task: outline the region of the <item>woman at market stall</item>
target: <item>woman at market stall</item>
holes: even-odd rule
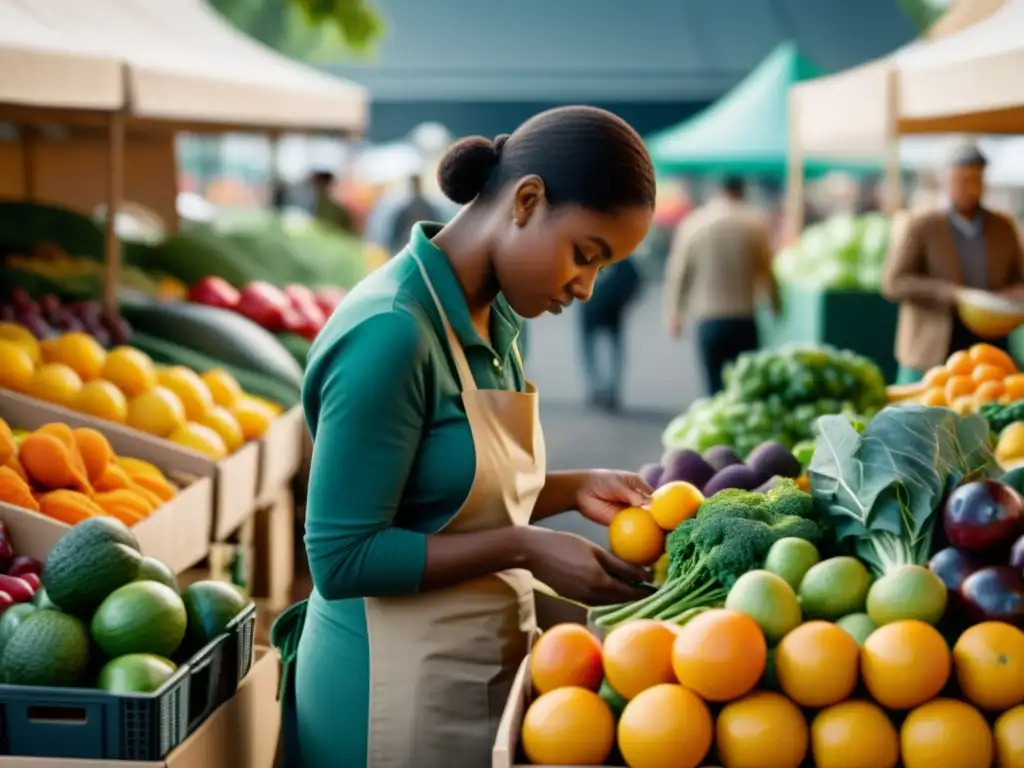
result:
[[[633,600],[646,593],[647,569],[627,564],[583,538],[529,524],[572,509],[603,525],[622,507],[645,503],[651,489],[634,474],[607,471],[547,472],[536,390],[525,378],[516,344],[521,322],[589,298],[599,269],[627,257],[644,238],[652,219],[655,191],[652,165],[640,137],[624,122],[607,111],[571,106],[537,114],[508,137],[464,139],[450,148],[437,172],[442,192],[465,207],[449,225],[418,224],[406,249],[356,287],[330,319],[310,352],[302,400],[314,441],[305,538],[314,586],[311,598],[280,617],[272,633],[284,659],[287,766],[395,768],[489,765],[495,731],[512,681],[536,628],[533,577],[566,598],[593,605]]]

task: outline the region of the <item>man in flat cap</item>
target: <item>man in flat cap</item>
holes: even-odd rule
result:
[[[943,364],[952,352],[966,349],[982,341],[961,322],[955,303],[956,292],[963,287],[1018,297],[1024,284],[1024,256],[1015,222],[1003,214],[986,209],[981,204],[984,187],[985,157],[975,144],[966,144],[957,148],[951,158],[945,179],[948,205],[914,214],[901,235],[895,240],[883,274],[882,294],[900,307],[895,352],[900,368],[898,383],[912,383],[920,380],[928,369]],[[986,339],[987,343],[1006,348],[1006,339]]]

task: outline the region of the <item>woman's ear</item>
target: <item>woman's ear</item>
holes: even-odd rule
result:
[[[516,226],[521,228],[526,226],[532,216],[540,206],[546,204],[546,192],[544,182],[539,176],[531,175],[523,178],[516,186],[513,204],[513,221]]]

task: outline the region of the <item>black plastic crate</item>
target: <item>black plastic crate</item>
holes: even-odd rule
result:
[[[251,605],[229,623],[227,630],[179,665],[174,675],[157,691],[151,694],[112,694],[96,689],[0,685],[0,754],[12,756],[149,761],[161,759],[203,723],[218,707],[232,698],[240,682],[252,665],[256,608]]]

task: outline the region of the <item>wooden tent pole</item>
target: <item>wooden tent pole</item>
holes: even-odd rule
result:
[[[121,112],[113,112],[108,123],[107,191],[105,239],[105,264],[102,299],[104,312],[110,317],[116,317],[118,313],[118,290],[121,260],[121,250],[116,228],[117,215],[123,198],[123,181],[125,138],[125,115]]]
[[[788,130],[787,185],[787,201],[788,221],[786,237],[787,243],[798,238],[804,226],[805,192],[804,176],[805,171],[799,132],[799,111],[797,95],[791,88],[788,97],[789,124]]]
[[[900,111],[899,70],[895,67],[891,67],[887,74],[886,101],[886,125],[884,171],[884,190],[883,211],[891,215],[903,209],[902,169],[900,159],[900,135],[898,125]]]

